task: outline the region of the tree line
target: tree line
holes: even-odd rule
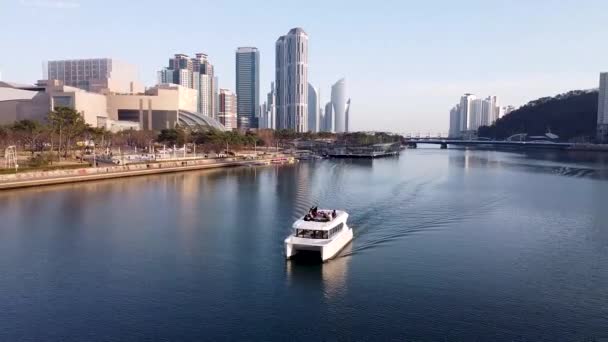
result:
[[[20,152],[29,153],[31,166],[45,165],[64,160],[77,160],[94,147],[99,153],[106,150],[136,148],[142,150],[154,147],[160,149],[163,145],[167,147],[190,145],[196,145],[197,151],[219,152],[227,149],[232,150],[252,149],[256,147],[287,147],[292,141],[323,139],[345,144],[361,145],[399,141],[399,136],[382,133],[369,134],[360,132],[339,134],[324,132],[313,133],[309,132],[299,133],[292,130],[258,130],[254,132],[224,131],[202,126],[187,127],[179,126],[158,131],[130,130],[111,132],[104,128],[93,127],[85,123],[82,114],[73,109],[65,107],[58,107],[49,113],[45,121],[20,120],[8,125],[0,126],[0,147],[2,152],[8,146],[15,145]]]
[[[532,101],[498,120],[491,126],[480,127],[478,133],[479,137],[486,137],[494,139],[505,139],[515,134],[524,133],[531,135],[542,135],[548,132],[556,134],[564,141],[593,141],[596,131],[598,103],[598,91],[572,91],[552,97],[545,97]]]

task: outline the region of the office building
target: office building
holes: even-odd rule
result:
[[[135,67],[129,64],[108,58],[96,58],[93,59],[56,60],[47,62],[46,80],[55,80],[60,81],[63,85],[81,89],[89,92],[100,93],[125,93],[130,94],[143,92],[144,88],[142,84],[137,81],[137,71]]]
[[[319,114],[320,110],[319,97],[319,91],[309,83],[308,86],[308,130],[311,132],[319,132]]]
[[[304,132],[308,131],[308,110],[307,106],[308,96],[308,36],[302,28],[293,28],[286,35],[279,37],[275,45],[276,50],[275,57],[275,81],[277,97],[277,119],[276,121],[277,129],[292,129],[298,132]]]
[[[237,109],[238,99],[236,94],[231,91],[227,89],[220,89],[219,94],[219,110],[218,114],[219,122],[223,124],[226,129],[229,130],[237,129]]]
[[[35,86],[16,86],[0,82],[0,124],[7,124],[19,120],[27,119],[37,121],[44,121],[52,109],[59,107],[69,107],[81,113],[85,123],[93,127],[102,127],[114,131],[130,129],[157,130],[174,127],[178,125],[187,126],[206,127],[221,130],[225,129],[220,123],[213,119],[196,112],[197,102],[197,91],[174,84],[164,84],[148,89],[143,93],[134,94],[114,93],[105,94],[90,92],[74,87],[65,86],[58,80],[51,81],[41,81]]]
[[[256,128],[255,123],[259,109],[259,67],[260,57],[258,49],[254,47],[239,47],[236,52],[236,85],[237,107],[238,127],[245,130],[252,128]]]
[[[345,79],[343,78],[334,84],[331,89],[331,96],[332,110],[334,122],[333,129],[336,133],[341,133],[348,132],[348,120],[350,105],[350,99],[347,99],[346,94],[346,88]]]

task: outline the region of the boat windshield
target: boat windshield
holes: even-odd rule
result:
[[[328,231],[318,230],[298,229],[296,229],[296,237],[306,238],[311,239],[328,239]]]

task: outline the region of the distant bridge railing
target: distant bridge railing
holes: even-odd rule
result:
[[[403,143],[414,147],[418,144],[428,144],[441,145],[442,148],[447,148],[447,145],[462,146],[493,146],[498,147],[502,146],[507,147],[538,148],[542,148],[565,149],[573,147],[574,143],[565,143],[545,141],[507,141],[485,140],[468,140],[448,139],[426,138],[404,138]]]

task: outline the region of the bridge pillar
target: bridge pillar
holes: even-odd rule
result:
[[[447,149],[447,143],[442,143],[440,146],[441,149]]]

